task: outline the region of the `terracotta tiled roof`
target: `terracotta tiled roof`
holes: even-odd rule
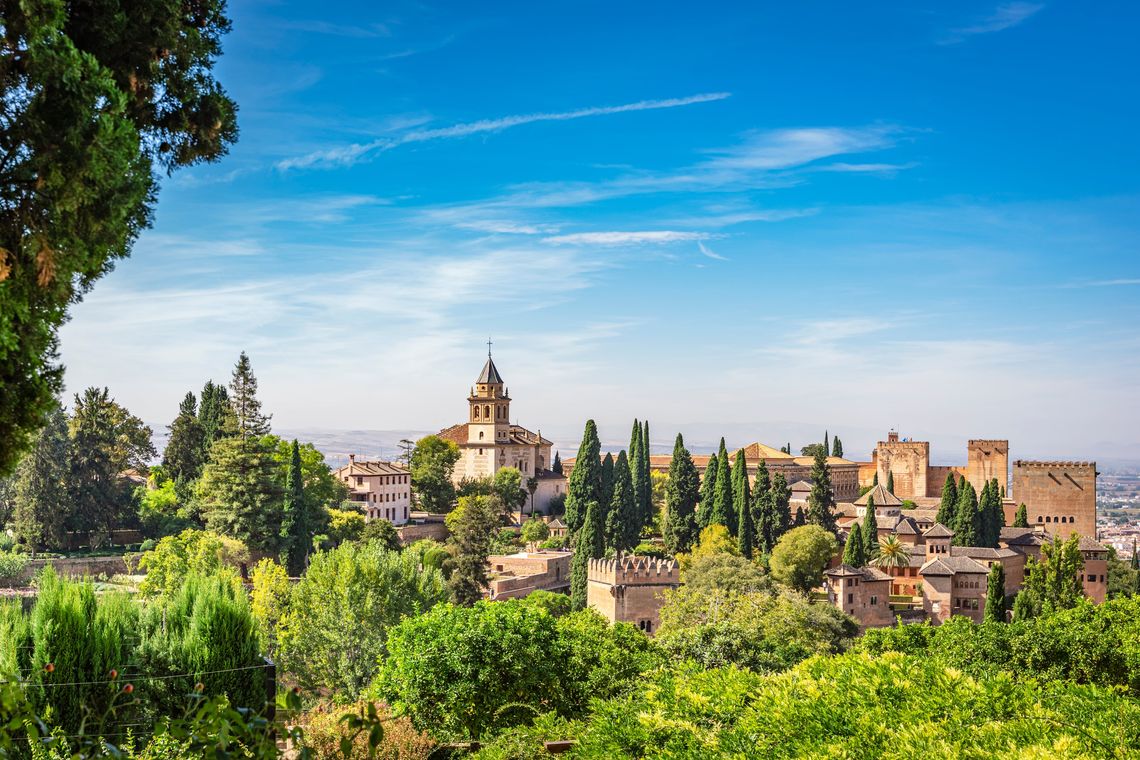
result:
[[[841,564],[840,566],[825,571],[825,574],[832,577],[857,576],[869,581],[882,581],[890,579],[890,575],[876,568],[870,566],[866,567],[856,568],[846,564]]]
[[[438,434],[440,438],[456,443],[466,443],[468,440],[468,423],[460,423],[440,431]]]
[[[932,527],[926,530],[922,535],[926,538],[949,538],[955,536],[954,532],[942,524],[936,522]]]
[[[994,560],[1016,556],[1019,554],[1009,549],[985,547],[969,547],[951,546],[951,556],[956,557],[967,557],[980,560]]]
[[[1108,547],[1095,540],[1084,536],[1081,536],[1079,540],[1079,549],[1083,551],[1107,551]]]
[[[847,465],[856,466],[855,462],[838,457],[830,456],[826,459],[828,466],[840,466]],[[814,463],[814,457],[808,456],[793,457],[793,461],[797,464],[803,466],[812,466]]]
[[[509,429],[509,437],[507,441],[486,441],[478,442],[478,445],[489,447],[496,444],[503,445],[533,445],[541,440],[537,434],[519,425],[511,425]],[[437,435],[441,438],[462,445],[469,443],[469,423],[460,423],[439,431]],[[540,442],[544,445],[552,445],[551,441],[543,437]],[[566,460],[571,466],[573,460]]]
[[[804,480],[800,480],[790,484],[790,490],[793,492],[806,491],[810,491],[812,484],[809,482]]]
[[[758,442],[754,442],[743,447],[744,455],[749,463],[757,462],[762,458],[766,460],[775,459],[793,459],[793,456],[780,450]]]
[[[399,464],[383,461],[353,461],[335,471],[338,476],[364,476],[387,475],[406,475],[410,471]]]
[[[911,517],[902,515],[899,519],[894,528],[894,533],[902,535],[914,535],[916,536],[920,534],[916,521]]]
[[[859,506],[866,506],[869,499],[873,497],[876,508],[891,506],[902,506],[902,501],[892,494],[880,483],[875,485],[872,490],[856,499],[854,503]]]
[[[968,557],[943,556],[926,562],[920,569],[920,574],[933,576],[942,575],[952,575],[960,573],[979,574],[988,574],[988,569],[983,565]]]

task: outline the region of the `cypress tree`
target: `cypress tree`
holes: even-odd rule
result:
[[[828,431],[825,428],[825,434],[823,442],[823,450],[825,456],[831,456],[831,449]]]
[[[895,487],[894,480],[893,471],[888,471],[887,489],[893,496],[895,492]]]
[[[956,507],[953,544],[959,546],[976,546],[979,539],[981,527],[981,517],[976,493],[972,485],[967,482],[964,489],[959,491],[959,502]]]
[[[1027,508],[1025,503],[1021,503],[1017,511],[1013,527],[1024,528],[1030,527],[1028,521]]]
[[[818,525],[831,532],[836,532],[836,523],[833,510],[835,502],[831,487],[830,474],[827,464],[827,459],[822,449],[817,449],[814,458],[811,474],[812,484],[808,499],[808,522]]]
[[[634,547],[640,534],[637,524],[636,506],[633,493],[632,476],[626,452],[621,450],[613,470],[614,478],[611,501],[606,517],[605,530],[605,545],[619,552],[628,551]]]
[[[954,516],[955,509],[958,498],[958,491],[953,473],[948,473],[942,489],[940,505],[936,517],[936,521],[948,527],[953,525],[955,521]]]
[[[773,546],[792,525],[792,516],[790,510],[790,489],[783,474],[778,472],[773,476],[770,493],[773,512],[772,529],[770,540]],[[803,525],[802,519],[796,525]]]
[[[833,438],[832,449],[832,455],[839,458],[843,458],[843,447],[840,438],[837,436]]]
[[[179,406],[179,413],[168,428],[170,435],[163,456],[163,465],[172,479],[195,480],[199,477],[206,453],[205,432],[197,414],[197,400],[192,392],[188,392]]]
[[[773,497],[771,481],[765,460],[762,456],[758,462],[755,480],[752,491],[752,517],[755,547],[762,553],[766,554],[770,552],[775,541],[773,537],[776,532],[776,512]]]
[[[612,501],[615,483],[615,463],[612,454],[607,452],[601,463],[600,474],[600,486],[598,502],[601,512],[602,525],[606,524],[609,507]]]
[[[637,516],[639,534],[644,521],[652,510],[645,505],[651,501],[651,486],[648,476],[647,459],[643,462],[642,456],[646,453],[647,446],[644,436],[644,430],[639,421],[635,418],[631,435],[631,444],[628,456],[634,492],[635,507]]]
[[[852,567],[859,568],[866,565],[866,557],[864,551],[864,543],[860,526],[858,523],[854,523],[848,536],[846,542],[842,562]]]
[[[806,524],[806,519],[802,507],[797,507],[793,525],[797,528]]]
[[[563,467],[562,462],[560,458],[560,453],[556,451],[553,463],[551,469],[551,471],[557,474],[563,474]]]
[[[756,540],[755,527],[753,522],[752,503],[746,459],[742,448],[737,453],[732,473],[733,477],[733,503],[737,520],[737,530],[738,546],[743,557],[751,559],[753,550]]]
[[[1131,563],[1131,569],[1135,571],[1140,571],[1140,554],[1137,550],[1137,543],[1134,539]]]
[[[299,446],[298,442],[295,438],[292,443],[291,456],[286,472],[281,531],[282,561],[290,577],[298,577],[303,574],[311,541],[311,531],[303,489],[303,479]]]
[[[709,459],[700,486],[700,499],[698,517],[698,528],[703,529],[711,523],[713,506],[716,490],[716,481],[718,466],[717,455],[713,454]]]
[[[878,471],[876,470],[873,477],[872,487],[873,487],[879,484],[879,480]]]
[[[600,522],[600,511],[596,502],[592,500],[584,504],[583,522],[574,544],[571,573],[571,606],[575,611],[584,609],[587,605],[588,569],[590,560],[602,557],[604,553],[604,529]],[[574,467],[576,472],[578,465],[577,460]]]
[[[864,548],[864,554],[865,560],[869,562],[877,556],[879,551],[877,518],[875,512],[875,507],[873,497],[869,497],[864,518],[862,529]]]
[[[1002,623],[1006,622],[1005,591],[1005,574],[1003,565],[999,562],[995,562],[990,569],[987,581],[987,595],[983,617],[983,622],[995,622]]]
[[[639,453],[643,474],[644,492],[641,507],[642,518],[640,528],[653,527],[655,520],[655,510],[653,502],[653,493],[650,454],[651,456],[651,446],[648,420],[643,422],[642,445]]]
[[[664,538],[667,549],[674,554],[690,551],[697,538],[698,533],[696,512],[699,496],[699,476],[690,454],[684,445],[682,434],[678,433],[669,470],[669,479],[666,485],[666,502],[667,514],[664,531]]]
[[[733,488],[730,464],[724,441],[722,437],[717,458],[717,474],[716,491],[714,495],[711,523],[720,524],[726,527],[731,535],[736,536],[736,514],[733,507]]]
[[[592,502],[596,504],[601,495],[601,476],[600,443],[595,422],[591,419],[587,421],[574,466],[568,479],[566,504],[564,517],[571,534],[577,533],[584,521],[586,504]]]
[[[1003,496],[999,485],[996,478],[993,478],[991,482],[992,499],[993,503],[992,507],[993,511],[992,521],[992,548],[998,548],[1000,544],[1000,534],[1001,528],[1005,527],[1005,515],[1003,505]]]
[[[1000,528],[1003,521],[1000,515],[1001,507],[999,488],[996,479],[985,483],[979,505],[980,522],[979,545],[992,548],[997,548],[1000,535]]]
[[[200,403],[197,416],[203,431],[203,458],[207,454],[210,447],[216,439],[227,435],[226,428],[226,421],[230,411],[228,392],[224,385],[216,385],[211,381],[207,381],[204,386],[200,398]]]

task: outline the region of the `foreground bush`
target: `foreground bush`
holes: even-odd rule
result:
[[[861,652],[811,659],[784,673],[765,676],[731,668],[705,671],[695,668],[662,673],[635,695],[599,703],[582,730],[573,758],[670,757],[844,758],[848,760],[895,758],[1071,757],[1076,758],[1131,757],[1140,751],[1140,702],[1102,688],[1062,683],[1017,682],[1007,674],[980,681],[927,660],[893,653],[876,658]]]
[[[378,746],[370,748],[368,731],[357,731],[349,727],[343,719],[347,713],[367,717],[367,702],[359,702],[353,705],[340,705],[324,703],[307,711],[296,722],[303,732],[305,746],[313,752],[317,760],[328,760],[346,758],[341,749],[341,739],[348,739],[351,743],[350,758],[374,758],[378,760],[425,760],[430,757],[437,744],[430,736],[415,729],[407,717],[393,718],[382,703],[373,703],[383,730],[383,737]]]
[[[1140,696],[1140,598],[1120,598],[1099,606],[1083,600],[1074,608],[1011,624],[989,622],[978,625],[959,615],[937,628],[924,624],[868,631],[858,644],[860,650],[873,654],[894,651],[930,658],[942,665],[959,669],[978,678],[991,678],[1000,673],[1128,688],[1133,696]]]
[[[477,739],[508,726],[525,723],[550,710],[567,717],[583,716],[591,699],[618,695],[633,687],[642,674],[660,663],[659,653],[645,636],[628,624],[612,625],[591,609],[555,619],[544,607],[519,600],[481,602],[470,608],[442,605],[425,615],[406,620],[390,632],[389,654],[373,689],[401,714],[409,715],[416,726],[441,738]]]

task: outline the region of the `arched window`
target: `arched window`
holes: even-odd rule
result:
[[[476,405],[474,408],[474,419],[476,420],[480,420],[480,407]]]
[[[484,438],[484,433],[485,432],[481,431],[479,433],[479,440],[483,440]]]
[[[489,420],[491,418],[490,407],[489,405],[485,405],[484,408],[484,413],[485,417]]]

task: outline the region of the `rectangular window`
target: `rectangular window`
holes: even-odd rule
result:
[[[873,594],[870,598],[870,604],[873,605],[877,605],[877,596]]]
[[[1088,582],[1096,582],[1096,576],[1095,574],[1092,574],[1088,575]]]
[[[848,593],[847,598],[847,603],[852,605],[853,601],[853,593]]]

